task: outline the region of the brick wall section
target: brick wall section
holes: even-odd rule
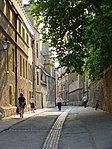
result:
[[[112,66],[110,67],[106,70],[106,71],[104,75],[104,88],[105,102],[106,111],[112,112]]]

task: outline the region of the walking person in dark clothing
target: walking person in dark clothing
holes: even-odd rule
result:
[[[99,107],[99,101],[97,99],[95,106],[95,110],[97,110]]]
[[[20,97],[18,99],[19,105],[19,109],[20,117],[23,118],[24,110],[24,109],[26,105],[26,100],[22,93],[20,93]]]
[[[86,96],[83,96],[83,105],[86,109],[88,101]]]
[[[57,99],[58,110],[61,111],[61,108],[62,98],[59,96]]]

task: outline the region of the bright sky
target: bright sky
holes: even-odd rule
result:
[[[29,0],[23,0],[23,4],[28,4],[29,2]]]

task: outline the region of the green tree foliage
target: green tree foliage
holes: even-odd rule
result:
[[[37,21],[37,26],[42,23],[41,33],[43,34],[43,40],[48,41],[51,47],[54,47],[57,53],[57,57],[59,61],[61,67],[65,66],[68,69],[75,71],[79,74],[82,74],[84,67],[89,71],[89,75],[92,80],[99,79],[103,76],[103,72],[108,66],[112,64],[112,49],[111,51],[112,43],[112,5],[111,0],[98,0],[100,1],[92,0],[30,0],[31,8],[31,13]]]
[[[85,44],[86,50],[87,48],[89,52],[89,56],[87,60],[86,61],[86,69],[88,70],[91,80],[100,79],[103,77],[103,73],[106,68],[112,64],[112,41],[112,5],[111,1],[102,0],[102,1],[95,3],[95,0],[92,4],[90,8],[89,6],[88,13],[84,16],[85,18],[84,27],[83,29],[85,30],[84,34]]]

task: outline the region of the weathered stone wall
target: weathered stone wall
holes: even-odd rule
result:
[[[55,107],[56,99],[56,94],[55,90],[56,88],[55,79],[51,78],[53,77],[48,77],[48,88],[47,101],[47,107]]]
[[[94,82],[90,85],[89,96],[90,97],[89,102],[90,105],[95,105],[95,104],[98,99],[100,106],[100,108],[109,112],[112,112],[112,66],[111,66],[105,71],[103,79],[98,81]]]
[[[82,89],[78,89],[76,90],[75,90],[69,93],[69,105],[75,105],[79,106],[82,105],[82,98],[81,97],[82,93]]]
[[[105,101],[105,105],[106,111],[112,112],[112,66],[110,67],[106,70],[106,71],[104,75],[104,89]]]
[[[100,107],[100,108],[104,108],[104,84],[103,79],[98,81],[93,82],[90,86],[89,95],[89,104],[95,105],[96,101],[99,101]]]

